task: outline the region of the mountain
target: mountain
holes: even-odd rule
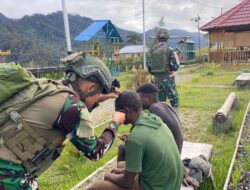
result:
[[[30,16],[25,16],[20,19],[6,19],[0,14],[0,49],[5,50],[11,50],[12,54],[11,56],[7,58],[7,61],[17,61],[26,66],[31,66],[35,64],[40,65],[51,65],[58,64],[61,57],[66,56],[66,44],[65,39],[63,19],[62,12],[58,12],[47,15],[37,14]],[[69,15],[70,28],[71,32],[71,39],[82,31],[82,29],[88,26],[92,21],[90,18]],[[72,47],[76,48],[80,48],[80,44],[75,42],[72,39]]]
[[[25,16],[20,19],[12,19],[7,17],[0,13],[0,50],[9,50],[12,52],[11,56],[7,57],[7,61],[16,61],[26,66],[43,66],[48,65],[52,66],[58,64],[60,59],[61,58],[66,55],[66,44],[65,39],[63,17],[62,12],[58,12],[46,15],[39,14],[35,14],[31,16]],[[74,50],[78,50],[82,48],[82,44],[73,40],[75,36],[81,32],[91,24],[93,20],[89,18],[76,15],[69,15],[69,21],[72,47]],[[122,29],[117,27],[117,30],[125,41],[123,45],[127,45],[126,36],[131,35],[137,35],[142,36],[142,34]],[[192,36],[194,41],[197,41],[197,34],[188,32],[181,30],[170,30],[170,35],[179,35]],[[147,40],[147,44],[150,44],[150,36],[153,35],[153,30],[146,31]],[[202,46],[204,41],[202,38]]]

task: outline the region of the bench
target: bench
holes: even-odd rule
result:
[[[200,143],[196,143],[185,141],[184,141],[182,150],[181,157],[182,160],[186,158],[192,158],[200,155],[204,155],[207,160],[211,160],[210,159],[212,155],[212,152],[213,146],[209,144]],[[193,190],[195,189],[191,186],[186,187],[182,185],[181,190]]]
[[[236,86],[238,89],[250,89],[250,73],[244,73],[240,74],[235,80]]]

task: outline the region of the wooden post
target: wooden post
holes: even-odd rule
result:
[[[231,125],[231,118],[229,116],[229,112],[230,112],[232,108],[237,109],[239,106],[239,100],[234,92],[231,92],[230,94],[224,103],[222,107],[218,110],[213,118],[213,124],[215,128],[222,130],[227,130]]]
[[[209,31],[208,42],[208,62],[212,61],[211,60],[210,54],[211,52],[211,48],[210,37],[210,33]]]

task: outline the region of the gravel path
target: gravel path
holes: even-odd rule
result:
[[[106,101],[101,103],[100,104],[98,107],[91,112],[93,122],[95,126],[97,126],[102,123],[111,119],[112,115],[112,114],[114,111],[114,100],[112,99],[110,99]]]

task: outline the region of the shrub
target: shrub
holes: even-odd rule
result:
[[[192,69],[191,68],[190,73],[195,73],[196,71]]]
[[[132,90],[136,90],[140,85],[150,82],[149,75],[150,74],[146,71],[142,69],[139,69],[141,70],[137,70],[133,75],[132,78],[128,84],[127,83],[127,88]]]
[[[214,72],[213,71],[209,71],[205,74],[208,76],[213,76],[214,74]]]

